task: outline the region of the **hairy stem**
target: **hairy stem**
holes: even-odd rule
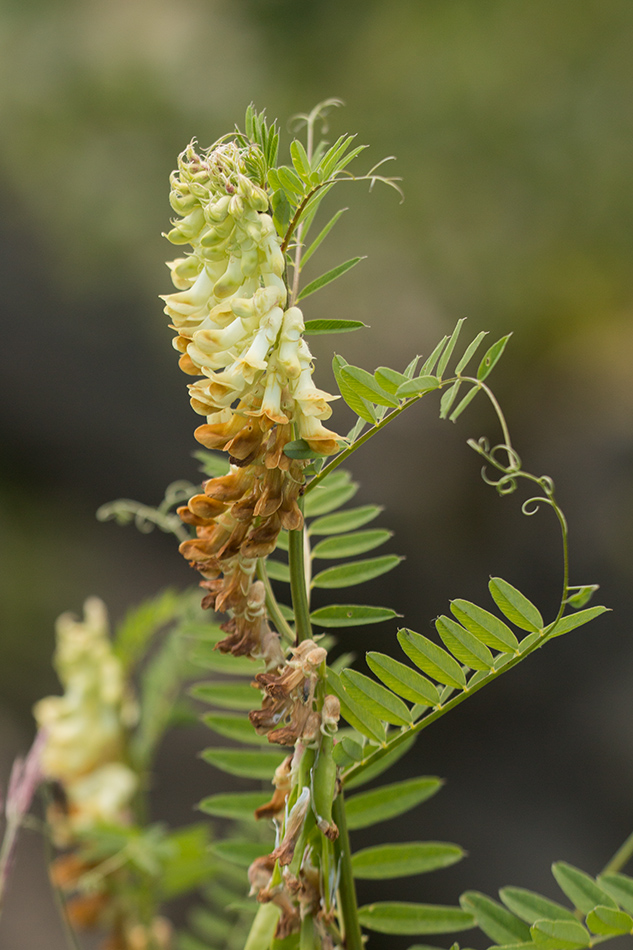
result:
[[[339,829],[339,835],[335,843],[335,853],[340,865],[340,874],[339,897],[345,933],[345,950],[363,950],[363,941],[358,916],[358,909],[355,886],[351,863],[351,850],[346,820],[344,797],[342,788],[333,804],[333,818]]]
[[[296,642],[299,643],[312,637],[308,592],[306,582],[304,551],[304,539],[305,527],[295,531],[289,531],[289,547],[288,551],[289,559],[290,581],[292,601],[295,619]],[[301,499],[298,504],[303,507]]]
[[[282,614],[279,604],[276,598],[269,578],[266,569],[264,560],[258,558],[257,569],[257,575],[264,585],[266,593],[266,607],[269,618],[271,619],[282,638],[290,643],[294,643],[295,639],[295,635],[293,630]]]

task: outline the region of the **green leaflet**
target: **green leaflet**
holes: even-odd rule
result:
[[[397,746],[389,751],[384,753],[378,759],[367,766],[363,766],[360,762],[358,767],[353,767],[354,774],[345,780],[345,789],[351,789],[364,784],[376,778],[388,769],[407,753],[416,741],[416,735],[411,735]],[[366,754],[369,755],[374,750],[367,750]]]
[[[342,369],[348,364],[340,355],[335,355],[332,362],[332,366],[335,377],[341,396],[350,408],[361,418],[366,422],[370,424],[375,424],[377,420],[376,412],[372,404],[359,395],[356,391],[342,375]]]
[[[203,759],[217,768],[232,775],[255,779],[270,780],[276,768],[281,764],[287,753],[286,751],[215,748],[205,750],[200,754]]]
[[[307,284],[299,294],[297,298],[297,303],[340,277],[360,262],[365,257],[355,257],[338,265]]]
[[[437,377],[429,375],[422,375],[406,381],[399,386],[396,394],[399,399],[407,398],[437,389],[441,383]]]
[[[477,924],[484,933],[498,944],[511,944],[525,942],[530,940],[530,930],[526,923],[517,917],[504,907],[485,895],[475,891],[468,891],[461,896],[460,903],[463,908],[473,914]]]
[[[435,625],[438,632],[447,649],[456,657],[458,661],[474,670],[490,670],[493,664],[493,657],[487,647],[471,633],[449,617],[443,615],[436,620]]]
[[[395,568],[404,559],[396,555],[386,555],[381,557],[357,561],[326,569],[314,576],[311,586],[317,588],[336,589],[362,583],[375,578]]]
[[[223,476],[229,473],[230,469],[230,464],[225,456],[218,452],[201,449],[192,453],[193,457],[201,462],[200,471],[210,477],[216,477]]]
[[[552,865],[552,872],[560,888],[572,902],[583,914],[587,914],[597,905],[603,905],[618,910],[617,905],[608,893],[601,887],[586,873],[564,862],[557,862]]]
[[[394,611],[387,608],[358,605],[332,605],[314,610],[310,616],[313,623],[317,626],[328,628],[355,626],[377,623],[400,616]]]
[[[595,934],[608,936],[629,933],[633,930],[633,918],[627,913],[607,907],[599,905],[587,915],[586,922],[590,930]]]
[[[562,617],[559,621],[547,628],[547,632],[550,636],[555,637],[560,636],[585,624],[609,610],[602,605],[582,610],[577,613]]]
[[[312,170],[310,166],[310,162],[304,147],[300,141],[295,139],[290,143],[290,152],[293,164],[300,177],[309,185],[311,181]]]
[[[349,473],[344,473],[347,477],[347,481],[336,484],[332,484],[329,477],[317,486],[306,496],[304,510],[306,517],[328,514],[352,499],[357,492],[359,487],[358,483],[349,480]]]
[[[303,252],[301,264],[302,268],[317,249],[341,216],[348,209],[344,208],[337,211],[320,232],[307,249]]]
[[[212,705],[222,708],[240,710],[250,710],[259,704],[262,695],[251,686],[243,683],[219,682],[197,683],[189,689],[190,694],[195,698],[205,701]]]
[[[598,876],[598,884],[611,895],[624,910],[633,915],[633,878],[620,873],[606,874]]]
[[[208,713],[202,716],[202,721],[211,729],[218,734],[236,741],[252,745],[264,745],[269,747],[268,737],[258,735],[247,717],[217,713]]]
[[[341,368],[341,376],[355,392],[364,399],[375,404],[389,408],[397,408],[399,404],[398,399],[392,396],[381,387],[373,375],[361,368],[347,364]]]
[[[557,920],[576,920],[572,911],[567,908],[536,893],[522,888],[506,887],[499,892],[502,900],[508,909],[530,925],[540,919]]]
[[[435,706],[439,704],[440,698],[436,686],[416,671],[388,656],[373,651],[366,654],[366,661],[372,672],[392,690],[404,698],[412,702],[425,705]]]
[[[459,622],[489,647],[502,652],[517,652],[519,646],[517,638],[506,624],[488,611],[468,601],[461,599],[451,600],[451,611]]]
[[[348,827],[352,830],[370,826],[381,821],[385,821],[404,813],[420,804],[438,792],[442,785],[442,780],[434,776],[424,776],[386,785],[367,792],[358,793],[346,799],[345,803]]]
[[[402,648],[412,662],[426,673],[445,685],[463,689],[466,684],[465,676],[460,666],[454,658],[441,648],[425,637],[407,629],[398,630],[398,639]]]
[[[456,907],[398,902],[383,902],[362,906],[359,910],[360,925],[377,932],[395,934],[427,934],[448,933],[469,929],[474,926],[472,915]]]
[[[501,578],[495,577],[490,580],[489,589],[493,599],[503,614],[513,623],[520,628],[529,632],[538,632],[543,629],[544,623],[541,615],[537,608],[519,591]]]
[[[441,842],[406,842],[408,843],[380,845],[364,849],[352,855],[352,868],[355,877],[362,879],[388,879],[428,872],[454,864],[464,856],[464,850],[457,845]]]
[[[375,529],[366,531],[360,531],[347,534],[342,534],[320,541],[312,550],[312,557],[325,559],[334,558],[348,558],[372,550],[383,544],[393,536],[393,532],[386,529]]]
[[[502,355],[506,345],[512,334],[508,334],[491,346],[484,356],[478,368],[477,377],[481,382],[488,376]]]
[[[330,320],[320,319],[305,321],[304,335],[321,335],[325,334],[350,332],[362,328],[367,328],[367,325],[361,321],[332,319]]]
[[[374,377],[379,386],[385,391],[391,395],[395,394],[400,385],[407,381],[407,377],[403,374],[387,367],[380,367],[374,372]]]
[[[579,950],[590,945],[590,936],[587,930],[578,922],[554,920],[539,920],[531,927],[530,933],[535,944],[542,950]]]
[[[237,676],[241,675],[248,676],[252,679],[255,674],[264,670],[264,665],[262,661],[253,660],[247,657],[235,657],[230,654],[223,654],[214,648],[214,643],[208,641],[198,640],[190,653],[190,658],[193,663],[205,669]]]
[[[460,360],[458,362],[455,368],[455,374],[459,375],[464,369],[478,348],[480,344],[487,334],[487,331],[480,331],[471,343],[469,344]]]
[[[232,838],[225,841],[219,842],[211,846],[211,852],[222,860],[246,868],[257,858],[267,853],[271,850],[271,846],[261,842],[257,842]]]
[[[420,372],[420,376],[422,376],[434,373],[434,369],[444,347],[448,340],[448,336],[444,336],[434,349],[423,365]],[[409,378],[413,378],[415,367],[409,374],[406,370],[405,373]],[[416,358],[416,365],[419,358]]]
[[[270,795],[262,792],[232,792],[212,795],[202,800],[198,806],[200,810],[215,817],[230,818],[241,820],[254,820],[254,810],[269,801]]]
[[[473,385],[469,391],[461,400],[455,409],[451,413],[448,421],[455,422],[462,413],[473,400],[481,388],[477,385]]]
[[[346,510],[322,517],[309,524],[309,535],[337,535],[363,526],[374,519],[384,510],[382,506],[372,505],[368,505]]]
[[[446,419],[457,396],[463,381],[459,378],[443,394],[440,401],[440,419]]]
[[[270,578],[276,580],[287,583],[290,583],[290,570],[288,564],[275,559],[267,558],[265,565],[266,572]]]
[[[465,318],[461,318],[457,323],[447,344],[443,351],[438,363],[437,374],[441,379],[447,366],[456,344],[463,324],[465,322]]]
[[[385,727],[378,719],[363,706],[357,703],[355,699],[346,692],[340,676],[330,668],[327,672],[327,680],[329,688],[339,699],[341,706],[341,716],[354,728],[363,735],[380,743],[384,742],[386,737]]]
[[[348,693],[371,714],[380,720],[386,721],[394,725],[403,726],[412,723],[411,713],[402,700],[389,690],[374,681],[360,672],[352,670],[345,670],[341,675],[341,679]]]
[[[131,746],[131,753],[137,767],[146,767],[150,761],[156,747],[168,727],[184,681],[190,671],[186,656],[186,643],[177,629],[168,635],[157,652],[153,655],[141,674],[140,697],[140,722],[134,734]]]
[[[169,899],[207,882],[217,868],[217,861],[209,854],[210,830],[207,823],[186,826],[168,834],[166,843],[170,853],[168,860],[164,861],[161,871],[160,888],[162,899]]]

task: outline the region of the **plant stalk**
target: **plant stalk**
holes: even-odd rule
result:
[[[358,916],[358,909],[355,886],[351,863],[351,850],[347,825],[343,792],[341,788],[333,804],[333,819],[338,827],[339,835],[334,844],[336,856],[340,866],[339,898],[345,933],[345,950],[363,950],[363,941]]]
[[[312,632],[310,616],[309,599],[306,581],[304,550],[304,539],[305,527],[295,531],[289,531],[289,546],[288,551],[292,602],[295,618],[296,644],[300,643],[305,640],[311,638]],[[299,499],[299,507],[303,509],[302,499]]]
[[[609,861],[604,867],[600,874],[613,874],[619,872],[628,862],[633,856],[633,833],[631,833]]]

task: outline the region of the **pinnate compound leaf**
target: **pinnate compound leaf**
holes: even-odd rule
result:
[[[566,920],[577,921],[574,913],[569,909],[536,893],[522,888],[507,887],[500,890],[500,897],[507,908],[530,925],[541,919],[554,920]]]
[[[416,741],[416,734],[409,736],[403,741],[385,753],[381,750],[382,755],[366,766],[361,760],[359,764],[345,780],[345,789],[352,789],[373,780],[388,770],[407,753]],[[366,750],[364,755],[368,756],[370,751],[376,750]]]
[[[435,685],[416,671],[387,655],[372,651],[366,654],[366,661],[371,670],[389,688],[405,699],[424,706],[437,706],[440,700],[439,693]]]
[[[405,704],[392,692],[358,671],[346,670],[341,675],[341,679],[348,693],[362,706],[379,719],[395,725],[408,725],[413,721],[409,710]]]
[[[455,374],[459,375],[466,366],[487,334],[487,331],[481,331],[468,346],[455,368]]]
[[[457,907],[399,902],[379,902],[358,908],[360,925],[376,932],[394,934],[428,934],[449,933],[469,929],[475,926],[472,915]]]
[[[490,580],[489,589],[493,599],[504,616],[521,629],[531,632],[539,632],[544,626],[542,617],[536,606],[529,601],[523,594],[503,579],[495,577]]]
[[[578,922],[555,920],[539,920],[529,929],[533,940],[539,950],[579,950],[590,945],[591,939],[587,930]]]
[[[443,351],[438,363],[437,374],[441,379],[447,366],[454,349],[462,327],[465,320],[465,318],[461,318],[457,323],[453,332],[446,346]]]
[[[331,320],[322,319],[306,320],[304,331],[305,335],[321,335],[335,333],[344,333],[367,327],[367,325],[361,321],[353,320],[331,319]]]
[[[553,625],[547,628],[548,635],[555,637],[560,636],[588,623],[595,618],[608,611],[609,608],[602,606],[595,606],[564,617],[563,617]]]
[[[358,793],[345,800],[348,827],[353,830],[371,826],[376,823],[393,818],[410,810],[436,794],[442,786],[442,780],[434,776],[425,776],[394,783],[366,792]]]
[[[338,589],[366,582],[392,570],[404,559],[400,556],[394,555],[386,555],[381,557],[356,561],[327,569],[314,576],[311,586],[315,588]]]
[[[586,922],[588,927],[593,933],[606,936],[629,933],[633,930],[633,918],[627,913],[604,906],[598,905],[587,915]]]
[[[386,529],[375,529],[366,531],[339,535],[320,542],[312,549],[312,557],[325,559],[344,558],[351,557],[374,549],[383,544],[393,536],[393,532]]]
[[[463,848],[446,842],[430,842],[414,842],[380,845],[366,848],[352,855],[352,869],[355,877],[361,879],[388,879],[408,876],[428,872],[449,866],[459,861],[464,855]]]
[[[352,727],[365,736],[380,743],[384,742],[386,737],[385,727],[379,719],[369,712],[347,693],[340,676],[329,667],[327,674],[328,689],[339,699],[341,707],[341,715]]]
[[[598,877],[598,883],[617,903],[622,908],[630,914],[633,914],[633,878],[629,876],[619,873],[613,874],[605,874]]]
[[[200,756],[206,761],[220,770],[236,776],[255,779],[270,780],[276,769],[286,756],[286,751],[218,748],[211,748],[203,751]]]
[[[461,689],[466,685],[465,675],[461,667],[452,656],[427,638],[407,629],[398,630],[398,639],[403,650],[415,665],[442,684]]]
[[[319,608],[311,613],[311,620],[317,626],[328,628],[334,628],[350,626],[361,626],[380,622],[401,616],[389,608],[359,605],[332,605],[323,608]]]
[[[459,622],[487,646],[502,652],[517,652],[519,645],[516,636],[506,624],[488,611],[468,601],[461,599],[451,600],[451,611]]]
[[[437,389],[441,383],[437,377],[430,375],[422,375],[406,381],[399,386],[396,394],[399,399],[407,398],[419,395]]]
[[[530,941],[530,930],[526,923],[497,902],[483,894],[475,891],[468,891],[461,896],[460,903],[463,908],[473,914],[477,924],[484,933],[498,944],[512,944]]]
[[[243,683],[221,682],[212,682],[208,683],[197,683],[188,690],[193,697],[220,708],[239,710],[249,710],[258,705],[260,698],[259,692],[249,685]]]
[[[375,371],[374,376],[378,384],[389,394],[394,395],[401,384],[407,381],[407,377],[403,374],[396,371],[388,367],[380,367]]]
[[[458,661],[474,670],[490,670],[493,664],[493,658],[488,648],[466,629],[447,616],[442,615],[436,620],[435,624],[437,631],[448,650],[456,657]]]
[[[254,810],[269,801],[270,795],[260,792],[233,792],[229,793],[221,793],[210,796],[202,800],[197,807],[205,813],[215,817],[235,819],[245,821],[255,820]]]
[[[382,506],[372,505],[361,506],[317,519],[309,524],[309,534],[314,535],[335,535],[354,530],[363,526],[373,520],[384,510]]]
[[[341,370],[341,374],[343,378],[351,388],[355,390],[362,398],[370,402],[389,408],[396,408],[399,404],[398,400],[383,389],[376,381],[373,375],[361,368],[347,364]]]
[[[342,375],[342,368],[349,364],[339,355],[334,355],[332,364],[334,375],[342,397],[346,403],[361,419],[370,424],[375,424],[377,420],[376,413],[372,404],[359,395],[357,392]]]
[[[340,277],[364,259],[363,257],[356,257],[338,265],[320,276],[305,286],[298,296],[297,301],[304,299]]]
[[[603,905],[618,910],[616,903],[607,892],[592,878],[584,872],[565,862],[557,862],[552,865],[552,872],[560,888],[570,900],[583,914],[587,914],[597,905]]]
[[[477,374],[477,378],[482,381],[488,376],[502,355],[506,345],[512,334],[507,334],[491,346],[484,356],[478,368]]]

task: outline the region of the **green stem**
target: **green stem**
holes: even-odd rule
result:
[[[309,602],[306,580],[304,553],[304,541],[305,527],[295,531],[289,531],[289,546],[288,551],[289,559],[290,581],[292,601],[295,618],[296,642],[299,643],[312,637]],[[303,508],[302,498],[298,505]]]
[[[268,615],[274,624],[281,637],[291,643],[295,643],[295,635],[293,630],[283,615],[275,595],[265,567],[265,563],[263,559],[258,559],[257,568],[257,575],[264,585],[266,593],[266,607]]]
[[[633,855],[633,834],[632,832],[609,861],[600,873],[603,874],[613,874],[619,872],[626,865]]]
[[[339,888],[340,902],[345,934],[345,950],[363,950],[363,941],[358,916],[358,909],[355,886],[351,863],[351,850],[347,825],[343,792],[342,788],[333,804],[333,818],[338,827],[339,835],[335,843],[335,850],[336,856],[340,863],[340,883]]]

